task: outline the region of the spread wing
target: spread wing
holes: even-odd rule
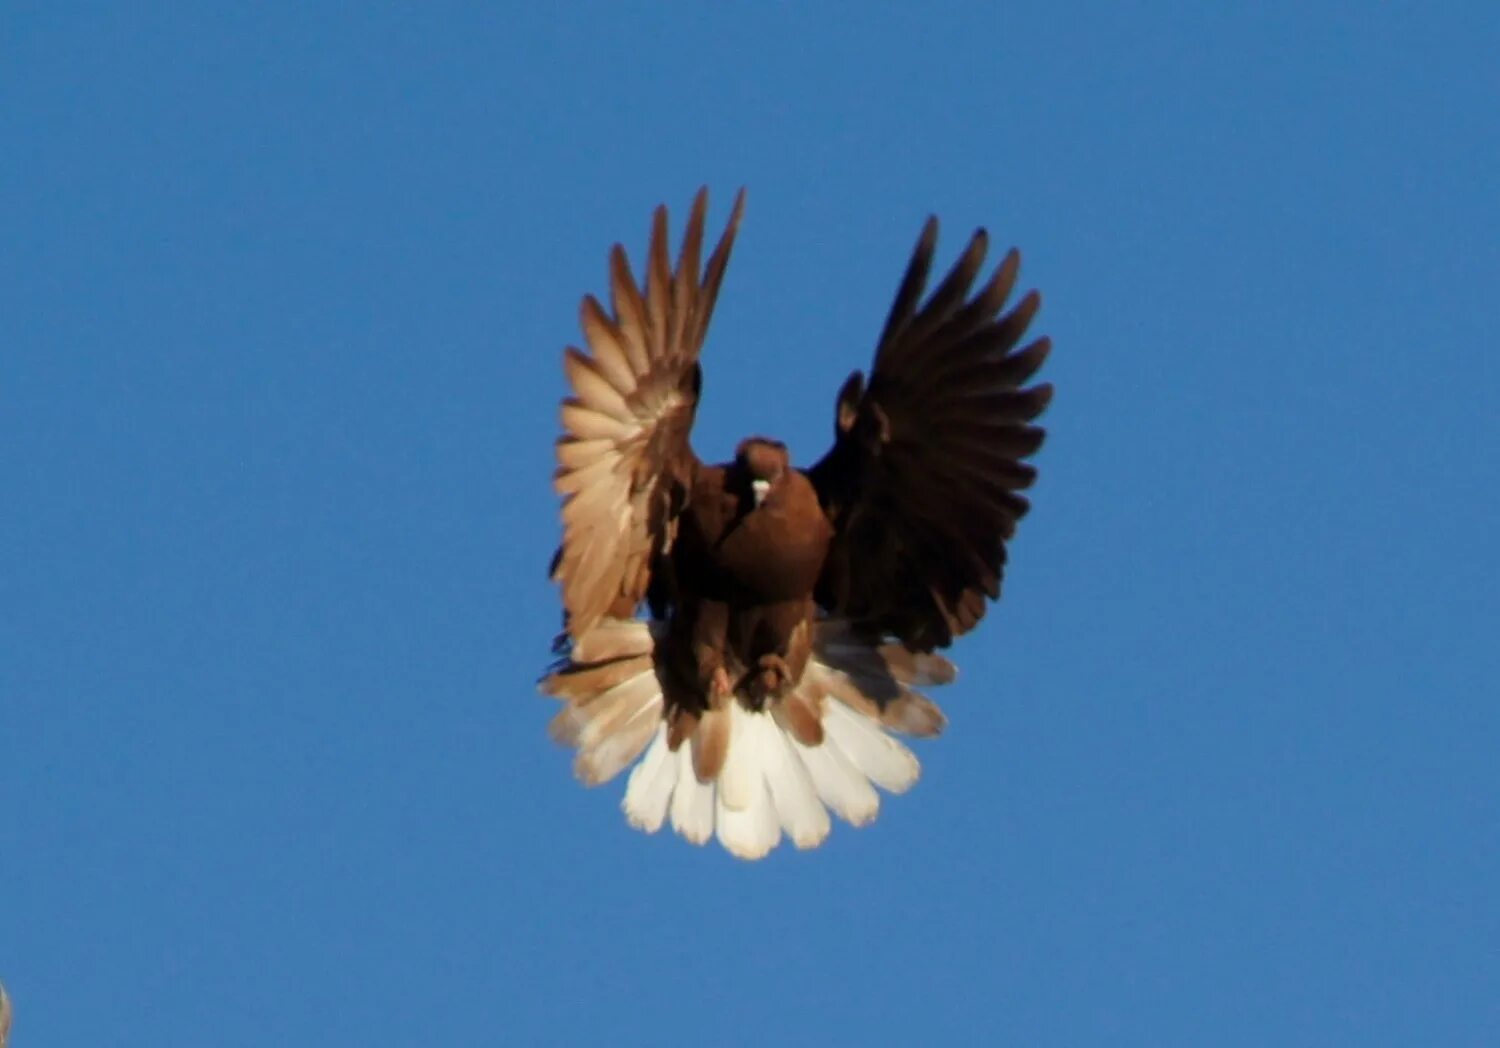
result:
[[[726,230],[700,274],[700,259],[707,194],[701,189],[695,200],[675,269],[669,263],[667,216],[664,206],[655,211],[643,290],[635,283],[623,248],[616,244],[610,258],[611,312],[590,295],[582,301],[581,323],[589,353],[567,347],[563,364],[574,394],[561,404],[563,434],[557,442],[556,490],[562,495],[563,542],[553,563],[552,576],[561,586],[569,633],[577,639],[606,615],[629,616],[647,593],[653,562],[667,548],[698,463],[688,443],[702,379],[698,359],[744,205],[740,191]]]
[[[982,229],[931,295],[922,301],[937,236],[937,221],[929,218],[913,255],[877,347],[869,383],[856,371],[839,392],[835,446],[808,472],[837,533],[817,591],[818,603],[865,629],[897,637],[914,650],[931,651],[972,628],[999,593],[1008,540],[1030,504],[1017,492],[1032,485],[1036,471],[1024,461],[1042,445],[1044,430],[1029,424],[1044,410],[1052,395],[1050,384],[1021,388],[1048,355],[1050,340],[1041,337],[1016,350],[1041,301],[1033,290],[1002,315],[1020,265],[1017,251],[1009,252],[986,283],[974,290],[989,242]]]

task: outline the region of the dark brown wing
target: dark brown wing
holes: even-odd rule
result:
[[[1042,337],[1016,350],[1041,300],[1030,291],[1007,313],[1001,313],[1019,270],[1019,255],[1012,249],[982,288],[973,289],[987,253],[987,235],[981,229],[933,294],[922,301],[937,236],[937,221],[929,219],[918,243],[878,345],[868,386],[856,371],[839,392],[835,446],[808,472],[837,533],[816,594],[824,609],[847,616],[859,627],[897,637],[914,650],[931,651],[972,628],[999,594],[1007,541],[1030,506],[1018,492],[1032,484],[1036,471],[1023,461],[1040,447],[1045,431],[1030,424],[1051,400],[1051,385],[1020,388],[1046,358],[1051,343]]]
[[[698,463],[688,443],[701,381],[698,358],[742,213],[744,193],[738,195],[728,226],[700,275],[700,260],[707,195],[704,189],[695,198],[675,272],[669,262],[667,214],[663,206],[655,211],[643,292],[636,284],[622,246],[612,249],[610,274],[612,312],[607,312],[592,295],[582,300],[581,323],[591,354],[569,346],[563,361],[574,394],[562,402],[563,435],[557,442],[556,490],[563,496],[564,537],[551,573],[560,584],[570,634],[577,639],[606,615],[629,616],[645,595],[654,558],[665,549]]]

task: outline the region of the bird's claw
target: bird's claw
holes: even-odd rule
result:
[[[757,682],[762,695],[768,698],[778,698],[791,683],[791,670],[783,657],[772,652],[761,656],[758,662]]]
[[[733,685],[730,679],[728,672],[723,666],[719,666],[713,672],[710,679],[710,698],[715,699],[721,699],[729,697],[733,691]]]

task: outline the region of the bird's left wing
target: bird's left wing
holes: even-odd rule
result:
[[[563,435],[558,439],[555,487],[562,497],[563,539],[551,571],[561,588],[569,633],[576,641],[607,615],[628,618],[647,593],[654,561],[670,544],[675,523],[698,465],[688,442],[702,380],[698,358],[743,209],[743,190],[737,198],[727,228],[701,272],[699,264],[708,194],[701,189],[694,202],[675,270],[669,260],[666,208],[655,210],[643,291],[636,283],[622,247],[616,244],[610,259],[611,312],[590,295],[582,301],[581,324],[590,353],[569,346],[563,361],[573,394],[562,402]]]
[[[1018,491],[1031,485],[1036,471],[1024,461],[1041,446],[1044,431],[1031,424],[1051,399],[1050,385],[1023,386],[1047,356],[1051,344],[1043,337],[1017,349],[1040,302],[1035,291],[1024,296],[1009,312],[1001,313],[1018,273],[1019,256],[1011,250],[987,282],[973,289],[986,255],[987,235],[979,230],[943,282],[922,300],[937,237],[937,220],[928,220],[881,335],[868,385],[857,371],[845,384],[838,398],[835,445],[808,473],[837,532],[817,590],[818,603],[868,634],[897,636],[910,650],[930,651],[973,627],[999,593],[1006,543],[1029,504]]]

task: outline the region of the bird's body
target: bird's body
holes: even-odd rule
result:
[[[557,485],[564,498],[564,540],[552,569],[563,590],[566,630],[544,690],[568,702],[553,724],[553,736],[580,749],[576,770],[587,784],[607,781],[637,759],[623,805],[631,824],[653,832],[669,817],[680,834],[701,844],[713,831],[735,855],[755,859],[773,847],[784,828],[800,848],[819,844],[829,830],[829,808],[856,826],[874,817],[879,802],[872,783],[898,793],[916,781],[917,761],[889,732],[936,735],[945,718],[915,687],[951,681],[954,668],[933,651],[974,626],[998,591],[1005,544],[1028,505],[1016,492],[1035,477],[1023,460],[1040,445],[1043,432],[1030,424],[1050,398],[1050,387],[1019,388],[1048,353],[1045,338],[1012,353],[1038,304],[1034,292],[1001,316],[1017,267],[1013,251],[986,285],[970,295],[987,244],[981,232],[925,305],[921,299],[937,230],[929,221],[883,333],[869,383],[857,371],[838,394],[834,447],[812,467],[795,469],[785,445],[759,436],[745,439],[727,464],[703,465],[687,442],[702,379],[697,357],[738,223],[742,198],[700,281],[698,261],[706,199],[699,194],[675,272],[667,260],[665,212],[658,209],[643,290],[637,288],[620,247],[612,255],[612,314],[588,297],[581,313],[592,356],[570,348],[564,359],[576,396],[564,402]]]
[[[824,565],[833,534],[810,481],[803,472],[782,465],[773,476],[757,476],[749,459],[762,450],[772,462],[785,449],[764,440],[748,441],[733,463],[703,469],[693,484],[670,555],[673,576],[698,580],[691,600],[677,608],[672,636],[690,642],[693,670],[684,681],[706,697],[718,678],[718,688],[733,690],[758,707],[782,682],[762,679],[762,661],[774,669],[778,659],[790,668],[789,678],[799,677],[809,652],[809,629],[817,607],[811,597]],[[758,482],[767,485],[759,496],[753,486]]]

